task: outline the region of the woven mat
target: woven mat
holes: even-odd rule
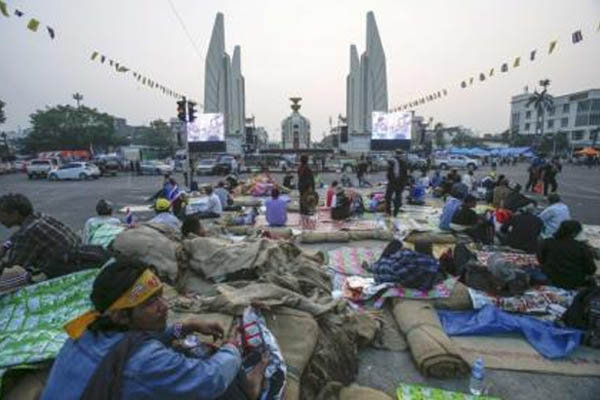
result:
[[[293,227],[295,228],[300,227],[300,214],[296,213],[287,213],[287,220],[286,227]],[[257,215],[254,227],[259,228],[263,228],[269,226],[265,215]]]
[[[575,296],[576,291],[568,290],[552,286],[540,286],[530,289],[519,296],[504,297],[491,295],[471,288],[468,289],[474,309],[478,309],[488,305],[494,305],[503,310],[510,312],[516,312],[526,314],[551,314],[555,313],[552,307],[559,306],[559,310],[568,308]]]
[[[536,255],[531,254],[527,254],[506,252],[502,252],[501,254],[504,259],[510,262],[519,266],[535,266],[539,265]],[[488,259],[494,254],[498,254],[497,252],[483,251],[475,251],[479,263],[487,266]]]
[[[594,349],[584,346],[580,346],[567,357],[559,360],[550,360],[542,356],[521,337],[513,335],[495,335],[493,336],[468,336],[451,338],[459,348],[465,360],[472,364],[477,357],[481,356],[484,360],[486,368],[509,370],[582,376],[600,376],[600,349]]]
[[[384,246],[371,248],[353,247],[344,247],[334,250],[328,252],[328,266],[332,280],[332,286],[334,291],[338,290],[344,292],[344,286],[349,276],[358,276],[368,278],[372,277],[371,272],[363,268],[363,261],[370,265],[377,260],[383,251]],[[379,308],[383,306],[386,298],[394,297],[418,299],[426,299],[445,298],[449,297],[457,282],[457,278],[448,278],[427,291],[396,286],[384,288],[375,295],[364,298],[354,298],[356,305],[363,303]]]
[[[396,391],[397,400],[500,400],[499,398],[486,396],[475,396],[459,392],[450,391],[413,384],[400,383]]]
[[[11,368],[55,358],[67,338],[67,334],[63,329],[63,324],[91,308],[89,297],[93,282],[99,270],[95,269],[78,272],[25,287],[0,297],[0,365],[0,378],[8,368]]]

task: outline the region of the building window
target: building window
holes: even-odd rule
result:
[[[550,129],[554,128],[554,120],[548,120],[547,123],[547,128]]]
[[[517,127],[519,126],[520,118],[520,113],[518,112],[516,112],[512,114],[512,125],[513,127]]]
[[[561,118],[561,128],[564,128],[568,126],[568,117],[564,117],[566,118]]]
[[[540,122],[536,122],[536,132],[540,130],[541,126],[541,123]]]
[[[578,114],[575,121],[575,125],[576,127],[589,125],[588,124],[588,119],[589,115],[587,114]]]
[[[526,113],[525,118],[527,119],[531,118],[531,111],[526,111]]]
[[[548,112],[549,117],[550,116],[554,116],[555,114],[555,107],[551,107]]]
[[[591,110],[594,111],[600,111],[600,99],[593,99],[591,105]]]
[[[576,131],[573,131],[572,134],[572,140],[574,141],[578,141],[582,140],[584,135],[584,131],[580,130]]]
[[[577,112],[584,112],[589,111],[590,107],[590,101],[588,100],[584,100],[586,101],[581,101],[577,103]]]
[[[600,125],[600,114],[590,114],[589,117],[589,125],[596,125],[596,126]]]
[[[561,112],[565,113],[569,113],[570,111],[570,103],[569,105],[568,103],[563,105],[563,111]]]
[[[530,123],[525,123],[524,127],[524,131],[529,131],[530,129]]]

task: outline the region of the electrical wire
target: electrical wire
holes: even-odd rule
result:
[[[190,42],[195,52],[200,58],[201,60],[205,60],[201,53],[199,49],[194,41],[183,20],[179,14],[172,0],[168,0],[168,2],[180,25]]]

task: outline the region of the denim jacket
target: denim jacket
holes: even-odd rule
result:
[[[241,368],[241,355],[233,345],[226,345],[208,359],[191,358],[170,348],[166,343],[174,338],[172,328],[164,333],[142,343],[134,351],[126,365],[123,375],[122,399],[214,399],[223,394],[235,378]],[[80,399],[91,377],[107,352],[123,338],[124,334],[119,332],[97,333],[87,331],[77,340],[68,339],[60,351],[54,363],[45,389],[41,399],[45,400],[64,399],[62,400]]]

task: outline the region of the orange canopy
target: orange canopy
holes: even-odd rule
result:
[[[581,155],[594,156],[600,154],[600,151],[597,150],[591,147],[587,147],[583,149],[576,152],[576,154]]]

